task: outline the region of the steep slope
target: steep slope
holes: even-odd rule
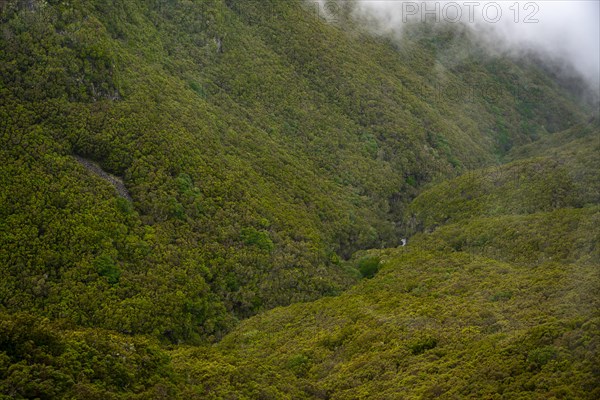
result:
[[[380,260],[381,269],[373,279],[364,281],[340,296],[278,309],[248,319],[212,349],[184,349],[174,352],[175,369],[188,377],[188,385],[199,391],[198,397],[370,399],[425,398],[569,398],[592,399],[599,395],[600,381],[598,372],[600,265],[599,235],[600,211],[598,199],[575,190],[586,189],[594,195],[598,177],[591,179],[577,167],[594,165],[598,152],[594,146],[580,147],[580,152],[569,151],[588,139],[597,144],[600,131],[596,125],[551,139],[563,143],[555,149],[562,155],[552,161],[568,166],[569,175],[530,169],[532,165],[547,167],[544,158],[528,159],[491,169],[478,170],[436,186],[420,195],[410,206],[424,230],[411,238],[407,247],[369,252],[362,259]],[[575,192],[572,202],[557,202],[545,194]],[[439,200],[435,206],[426,205],[433,196]],[[522,202],[528,198],[538,198],[538,203]],[[515,152],[521,154],[532,151],[525,147]],[[547,183],[542,192],[537,181]]]
[[[565,131],[549,135],[532,144],[514,148],[506,157],[509,163],[481,170],[473,170],[454,180],[447,181],[424,191],[411,205],[407,214],[407,224],[418,225],[420,229],[430,230],[439,225],[462,221],[478,217],[511,214],[519,215],[550,211],[562,208],[577,208],[600,203],[598,182],[600,182],[600,135],[600,126],[596,120],[591,120],[590,123],[578,125]]]
[[[406,228],[400,223],[405,206],[423,182],[469,167],[491,162],[511,146],[570,126],[584,116],[570,96],[533,65],[490,57],[478,50],[457,59],[444,49],[472,45],[468,32],[446,29],[433,39],[419,27],[400,44],[384,38],[374,39],[352,27],[328,25],[303,2],[212,2],[75,1],[10,1],[1,3],[2,108],[0,260],[4,277],[0,301],[6,311],[28,310],[85,326],[156,335],[177,342],[215,338],[241,318],[271,307],[338,293],[357,279],[339,263],[358,249],[396,244]],[[110,184],[77,163],[75,156],[98,162],[106,172],[122,179],[134,202],[119,198]],[[494,97],[470,89],[474,81],[494,88]],[[527,89],[517,96],[514,88]]]
[[[535,183],[544,177],[549,193],[571,191],[587,177],[575,167],[589,165],[598,154],[588,146],[575,153],[567,150],[586,138],[595,140],[600,131],[593,127],[563,143],[560,162],[573,167],[567,180],[560,174],[540,174],[530,166],[543,164],[544,158],[526,159],[491,169],[480,169],[428,189],[410,205],[423,230],[411,237],[407,246],[359,253],[353,263],[375,262],[379,270],[372,279],[365,279],[341,295],[274,309],[245,320],[215,345],[161,347],[156,341],[140,335],[129,336],[54,322],[21,313],[8,316],[0,327],[0,347],[4,349],[1,392],[14,397],[138,398],[209,399],[234,398],[314,399],[483,398],[516,399],[522,398],[593,399],[599,396],[600,295],[600,252],[597,226],[600,222],[600,205],[597,200],[558,204],[546,199]],[[434,194],[441,199],[436,209],[423,206]],[[522,199],[539,195],[540,203],[523,206]],[[490,212],[479,212],[478,202],[490,205]]]
[[[469,31],[454,26],[411,26],[403,37],[374,37],[344,16],[329,24],[305,1],[72,1],[10,0],[0,3],[0,391],[6,398],[367,398],[378,392],[381,398],[518,396],[597,397],[598,271],[598,118],[537,63],[488,55]],[[392,249],[410,234],[409,247]]]

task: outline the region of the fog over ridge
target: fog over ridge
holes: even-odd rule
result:
[[[583,78],[592,92],[599,94],[600,87],[600,0],[592,0],[494,1],[447,1],[356,0],[355,16],[372,23],[371,29],[383,33],[401,34],[407,22],[434,21],[461,24],[469,27],[490,50],[515,55],[534,54],[558,64],[571,68]],[[326,8],[326,2],[321,1]]]

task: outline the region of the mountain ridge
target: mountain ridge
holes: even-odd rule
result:
[[[401,276],[404,250],[394,247],[410,234],[407,250],[415,266],[424,263],[490,263],[490,271],[513,270],[531,280],[520,264],[558,257],[548,268],[559,277],[562,264],[592,280],[596,251],[585,229],[597,216],[597,116],[590,121],[590,107],[535,62],[488,55],[469,33],[460,29],[415,25],[401,38],[375,36],[343,19],[336,25],[316,17],[305,2],[155,1],[10,1],[0,4],[0,188],[0,268],[4,278],[0,286],[0,394],[25,398],[203,398],[287,398],[350,396],[349,375],[327,375],[328,357],[353,333],[344,330],[314,347],[328,349],[313,363],[311,354],[274,353],[263,370],[246,355],[266,348],[262,337],[233,346],[248,327],[279,316],[294,322],[294,309],[307,313],[319,304],[335,305],[344,320],[343,298],[353,303],[362,296],[358,291],[385,281],[386,266],[378,274],[379,260],[389,256]],[[582,311],[583,324],[568,331],[592,335],[588,347],[540,351],[540,358],[567,360],[583,377],[593,373],[583,361],[597,339],[593,317]],[[121,178],[132,201],[119,197],[111,184],[83,168],[77,157],[97,163],[104,172]],[[413,343],[396,343],[415,357],[427,354],[437,337],[423,337]],[[564,235],[577,244],[573,253],[563,245],[545,245]],[[492,303],[512,300],[503,287]],[[561,375],[568,393],[583,393]],[[309,320],[298,340],[316,327]],[[574,296],[571,286],[551,287]],[[504,240],[518,242],[512,255]],[[379,353],[357,352],[357,356],[370,359]],[[279,377],[271,388],[267,371]],[[354,368],[350,359],[335,368]],[[242,384],[228,388],[227,382],[238,378]],[[497,240],[486,236],[485,229],[496,232]],[[521,225],[525,234],[508,235]],[[445,393],[444,384],[430,393]],[[286,344],[286,335],[272,339]],[[528,369],[520,363],[511,372]]]

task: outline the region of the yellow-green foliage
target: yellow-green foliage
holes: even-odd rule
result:
[[[596,225],[600,222],[600,208],[592,202],[571,203],[566,207],[548,202],[543,186],[534,184],[545,176],[550,182],[547,190],[562,190],[577,181],[595,155],[582,147],[575,163],[567,149],[577,145],[570,140],[560,145],[565,155],[559,163],[572,165],[567,179],[555,176],[556,168],[531,177],[532,166],[540,165],[540,158],[528,159],[497,168],[474,171],[454,180],[436,185],[414,201],[409,209],[422,211],[416,215],[437,224],[421,223],[428,229],[410,238],[407,247],[371,251],[357,260],[358,267],[375,259],[384,266],[373,279],[363,281],[340,296],[273,310],[245,321],[212,349],[179,349],[173,353],[173,366],[180,373],[192,371],[190,383],[198,397],[280,398],[379,399],[416,398],[565,398],[593,399],[599,395],[600,381],[595,367],[600,361],[596,348],[600,343],[600,322],[598,289],[600,258]],[[540,202],[523,208],[522,199],[540,197]],[[437,217],[441,211],[450,217],[446,223]],[[462,200],[468,192],[471,202]],[[586,197],[573,196],[574,202]],[[515,181],[527,181],[520,187]]]
[[[135,337],[119,335],[114,332],[98,330],[73,330],[41,318],[22,313],[9,315],[0,314],[0,366],[1,370],[0,391],[2,398],[39,398],[44,399],[65,398],[94,399],[149,398],[170,398],[180,391],[176,388],[169,356],[159,347],[157,342],[140,336]]]
[[[216,347],[222,352],[209,354],[193,349],[181,349],[174,353],[174,367],[180,374],[192,371],[190,383],[200,390],[198,397],[218,398],[223,393],[235,393],[243,398],[259,398],[266,382],[270,382],[270,391],[286,393],[288,398],[419,398],[423,397],[512,398],[550,397],[563,398],[593,398],[598,395],[598,379],[593,367],[599,360],[595,348],[598,344],[597,286],[598,278],[597,265],[547,263],[536,266],[521,266],[463,253],[450,254],[415,250],[390,250],[381,254],[386,266],[375,278],[359,285],[339,297],[277,309],[244,322]],[[206,374],[218,370],[218,378]]]
[[[17,398],[145,399],[454,398],[597,398],[598,394],[597,232],[598,218],[598,118],[587,121],[588,108],[534,62],[488,55],[466,29],[412,25],[401,39],[371,36],[344,15],[333,25],[318,17],[306,1],[7,0],[0,7],[0,397]],[[412,233],[407,248],[375,250],[395,246]]]
[[[600,128],[596,122],[549,136],[532,145],[514,148],[511,158],[532,157],[485,169],[472,170],[455,179],[447,181],[423,192],[410,206],[410,215],[406,222],[414,227],[430,230],[441,224],[462,221],[479,217],[509,214],[528,214],[538,212],[548,212],[562,208],[580,207],[600,203],[599,185],[600,173],[597,167],[600,163]]]

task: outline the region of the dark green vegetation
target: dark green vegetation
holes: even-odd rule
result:
[[[599,332],[598,226],[600,219],[598,119],[571,92],[530,62],[487,56],[467,32],[456,28],[417,26],[399,41],[372,37],[344,21],[328,25],[301,1],[30,1],[0,2],[0,393],[11,398],[294,398],[553,398],[598,398]],[[109,179],[81,163],[90,159],[123,182],[129,194],[121,197]],[[409,246],[391,249],[410,234]]]

